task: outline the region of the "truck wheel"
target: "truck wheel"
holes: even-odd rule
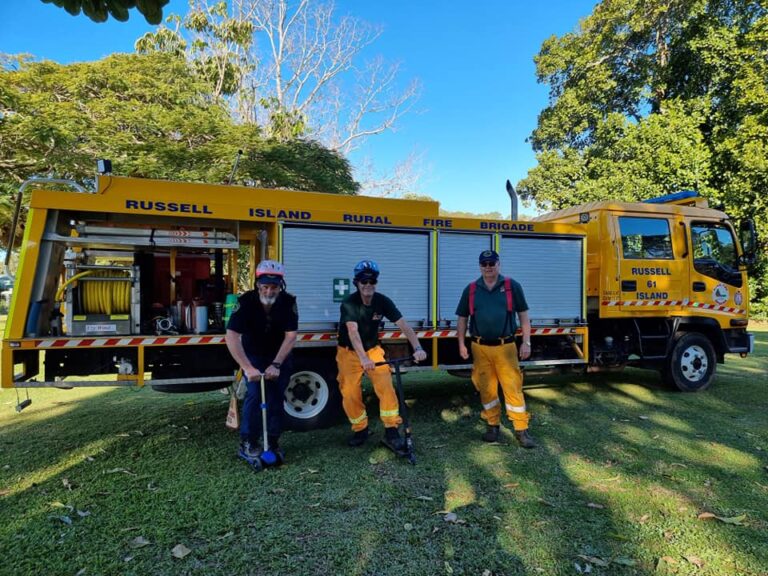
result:
[[[662,373],[662,377],[665,383],[683,392],[693,392],[702,391],[709,387],[714,377],[716,365],[716,359],[714,347],[707,337],[694,331],[684,334],[676,340],[675,344],[666,361],[666,365]]]
[[[297,431],[305,431],[328,427],[336,423],[341,411],[341,400],[334,369],[329,366],[302,366],[302,362],[297,361],[285,393],[284,404],[285,418],[287,427]]]

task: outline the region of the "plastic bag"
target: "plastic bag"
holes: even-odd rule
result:
[[[238,430],[240,422],[239,419],[238,401],[237,396],[233,393],[231,393],[230,398],[229,407],[226,419],[226,427],[232,430]]]

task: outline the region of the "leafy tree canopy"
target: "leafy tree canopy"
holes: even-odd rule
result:
[[[95,22],[105,22],[111,16],[118,21],[125,22],[129,17],[129,10],[136,8],[145,18],[148,23],[155,25],[161,24],[163,16],[163,7],[168,4],[169,0],[42,0],[42,2],[52,4],[67,11],[70,15],[77,16],[82,12]]]
[[[604,199],[638,200],[684,189],[696,189],[735,218],[754,217],[764,244],[768,238],[768,197],[764,193],[768,180],[768,7],[765,0],[602,0],[574,32],[546,40],[535,60],[539,82],[549,85],[549,104],[541,113],[530,139],[539,162],[516,187],[525,201],[546,209],[557,209],[588,201]],[[767,282],[761,281],[763,297],[768,295]]]
[[[280,142],[264,138],[256,125],[239,125],[233,122],[226,107],[211,96],[210,87],[192,72],[183,58],[170,54],[157,53],[150,55],[114,55],[100,61],[63,66],[52,62],[32,62],[19,58],[7,58],[0,75],[0,185],[7,196],[13,194],[19,183],[33,176],[65,178],[85,183],[94,175],[96,158],[112,159],[115,175],[215,183],[228,182],[238,150],[245,151],[233,182],[246,185],[352,194],[357,190],[348,162],[338,154],[311,141]],[[0,228],[8,217],[8,202],[0,200]]]

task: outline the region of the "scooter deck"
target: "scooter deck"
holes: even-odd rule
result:
[[[405,443],[399,448],[385,439],[381,439],[381,444],[393,452],[396,456],[400,457],[407,458],[411,464],[416,464],[415,456],[412,450]]]

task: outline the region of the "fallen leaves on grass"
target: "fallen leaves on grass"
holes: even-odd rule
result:
[[[137,474],[132,472],[128,469],[124,468],[116,468],[105,471],[104,473],[107,474],[123,473],[134,476],[137,476]]]
[[[609,566],[610,562],[609,560],[605,560],[601,558],[594,556],[580,555],[577,557],[587,562],[596,566],[605,567]]]
[[[520,483],[518,482],[511,482],[513,483],[508,483],[503,485],[503,488],[510,489],[510,490],[518,488],[520,485]]]
[[[606,506],[598,503],[590,502],[586,504],[588,508],[599,509],[604,509],[605,507]]]
[[[66,478],[62,478],[62,485],[70,491],[77,487],[77,485],[71,482]]]
[[[70,511],[74,511],[74,507],[70,505],[67,505],[59,501],[55,501],[50,503],[51,506],[55,508],[64,508]]]
[[[689,555],[688,556],[684,556],[685,560],[694,565],[698,568],[702,568],[704,566],[704,562],[699,558],[697,556]]]
[[[443,514],[443,521],[454,524],[466,524],[466,521],[458,518],[457,514],[453,512],[447,511],[439,511],[435,514]]]
[[[732,525],[738,525],[740,526],[745,525],[744,520],[746,520],[746,514],[744,514],[732,517],[724,517],[718,516],[710,512],[702,512],[696,517],[700,520],[706,520],[715,519],[721,522]]]
[[[129,547],[136,549],[144,547],[150,544],[150,541],[142,536],[138,536],[129,542]]]
[[[585,572],[592,570],[587,567],[591,564],[600,567],[607,567],[611,564],[614,564],[631,567],[636,565],[636,561],[630,558],[620,556],[606,559],[595,556],[587,555],[580,555],[577,556],[589,564],[584,569]]]
[[[551,507],[555,507],[555,504],[543,498],[539,497],[538,496],[537,500],[540,504],[545,505]]]
[[[171,551],[172,556],[178,559],[182,559],[191,553],[191,550],[182,544],[177,544]]]
[[[51,516],[52,519],[58,520],[68,525],[72,525],[72,520],[69,516],[63,515],[61,516]]]
[[[416,500],[427,501],[433,501],[433,498],[428,496],[420,495],[415,497]]]

